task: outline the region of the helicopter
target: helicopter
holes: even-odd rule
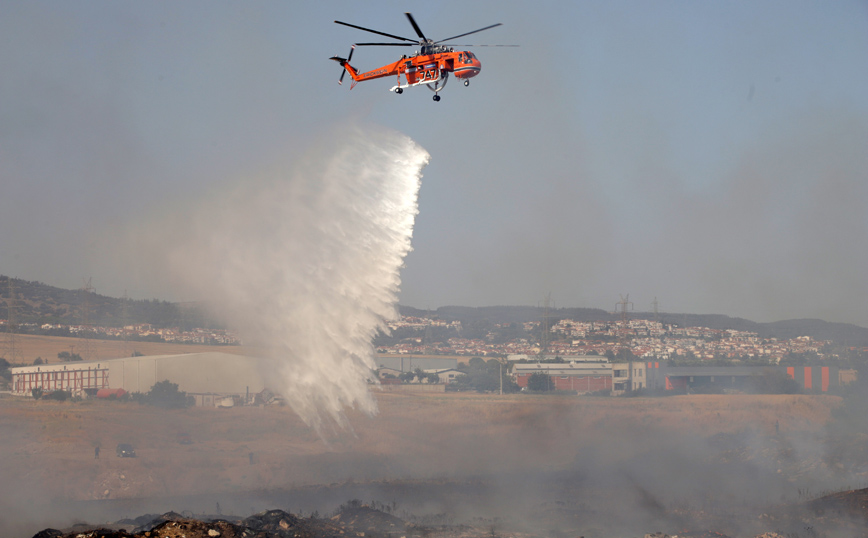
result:
[[[468,87],[471,78],[479,74],[481,67],[480,60],[470,51],[455,51],[453,47],[486,46],[515,46],[511,45],[449,45],[445,42],[503,25],[499,23],[437,41],[430,40],[424,35],[409,11],[406,16],[418,36],[418,40],[394,35],[340,21],[333,21],[338,24],[403,41],[402,43],[355,43],[351,48],[346,59],[336,56],[330,57],[344,68],[338,83],[342,84],[344,76],[348,71],[353,81],[351,89],[360,82],[392,76],[397,77],[397,84],[389,90],[399,95],[407,88],[424,84],[434,92],[433,101],[440,101],[439,93],[445,86],[451,73]],[[404,55],[396,62],[365,72],[361,72],[349,63],[357,46],[419,46],[413,55]],[[405,78],[405,83],[400,82],[403,74]]]

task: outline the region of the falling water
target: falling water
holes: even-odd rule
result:
[[[376,366],[372,337],[395,317],[402,262],[410,250],[421,172],[430,155],[405,135],[378,129],[352,128],[329,140],[328,147],[311,148],[303,164],[290,173],[279,173],[260,181],[247,182],[196,215],[188,240],[172,256],[172,264],[187,282],[208,295],[248,341],[267,347],[275,365],[265,372],[268,386],[281,393],[299,416],[318,431],[329,422],[347,427],[344,410],[351,406],[373,416],[378,410],[367,385]]]

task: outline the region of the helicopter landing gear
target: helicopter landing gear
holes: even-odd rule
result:
[[[394,90],[396,94],[401,94],[403,93],[403,89],[401,88],[398,88]]]
[[[463,83],[465,87],[469,86],[470,82],[469,80],[464,80],[464,83]]]
[[[436,102],[439,102],[440,100],[440,96],[436,94],[433,96],[433,100]]]

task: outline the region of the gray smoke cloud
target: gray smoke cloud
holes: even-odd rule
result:
[[[351,127],[322,139],[291,169],[281,167],[255,178],[245,178],[189,208],[180,207],[150,226],[167,231],[153,235],[159,242],[135,250],[154,253],[155,267],[166,267],[171,288],[208,301],[223,321],[240,331],[246,342],[265,348],[273,365],[263,372],[271,389],[281,392],[303,420],[320,432],[327,423],[347,427],[344,408],[356,408],[371,416],[377,411],[376,401],[367,389],[375,366],[372,338],[379,330],[388,330],[385,322],[397,316],[396,306],[404,257],[410,250],[422,168],[428,163],[429,154],[404,135],[382,129]]]

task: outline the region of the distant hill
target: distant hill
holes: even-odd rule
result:
[[[52,286],[40,282],[11,278],[17,301],[16,319],[20,323],[54,323],[72,325],[83,324],[86,317],[91,325],[113,326],[147,323],[156,327],[209,328],[220,328],[206,313],[204,307],[196,304],[178,303],[156,300],[135,300],[110,297],[81,290],[69,290]],[[844,323],[832,323],[815,319],[802,319],[760,323],[741,318],[712,314],[686,314],[662,313],[657,316],[662,323],[683,326],[700,326],[715,329],[729,329],[756,332],[760,337],[788,339],[803,335],[847,346],[868,347],[868,328]],[[432,310],[425,310],[399,305],[399,312],[405,316],[434,317],[447,321],[459,321],[466,325],[481,321],[496,323],[521,323],[541,320],[545,313],[545,308],[530,306],[501,306],[479,307],[445,306]],[[548,313],[551,324],[561,319],[571,319],[579,321],[617,321],[619,316],[601,309],[579,308],[552,308]],[[0,275],[0,320],[7,317],[10,294],[10,277]],[[650,319],[654,317],[653,313],[631,312],[630,317]]]
[[[0,319],[6,319],[9,314],[8,306],[13,289],[16,299],[15,319],[19,323],[26,323],[78,325],[87,323],[91,325],[116,326],[147,323],[157,327],[210,327],[214,325],[204,316],[204,309],[196,305],[174,303],[157,300],[138,300],[114,298],[83,290],[69,290],[52,286],[40,282],[11,278],[0,275]]]
[[[800,319],[760,323],[741,318],[715,314],[689,314],[661,313],[657,317],[662,323],[683,326],[694,326],[722,330],[726,329],[753,332],[764,338],[790,339],[800,336],[809,336],[814,339],[829,340],[843,346],[868,347],[868,328],[845,323],[833,323],[815,319]],[[404,316],[433,317],[447,321],[459,321],[463,324],[483,320],[493,323],[519,323],[540,321],[545,314],[545,309],[540,307],[520,306],[469,307],[447,306],[432,310],[424,310],[401,306],[400,311]],[[577,308],[557,308],[548,310],[549,320],[552,324],[561,319],[571,319],[579,321],[618,321],[619,315],[599,309]],[[630,312],[630,317],[637,319],[654,319],[654,313]]]

